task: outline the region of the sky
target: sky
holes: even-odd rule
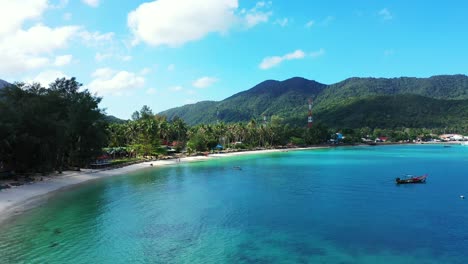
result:
[[[39,82],[46,87],[58,77],[75,77],[86,89],[103,98],[100,106],[109,114],[128,120],[133,112],[146,104],[156,113],[175,107],[207,100],[221,100],[269,79],[282,80],[298,76],[328,84],[335,83],[351,77],[427,77],[444,74],[468,74],[468,1],[460,0],[431,1],[407,0],[275,0],[269,1],[237,0],[15,0],[0,0],[0,78],[8,81]]]

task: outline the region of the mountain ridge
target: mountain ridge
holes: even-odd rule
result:
[[[5,81],[1,79],[0,80],[0,89],[1,89],[7,86],[8,86],[12,85],[6,81]]]
[[[381,96],[410,95],[422,96],[413,99],[410,103],[425,102],[429,102],[446,105],[445,100],[468,100],[468,76],[461,74],[456,75],[437,75],[426,78],[407,77],[387,78],[361,77],[352,77],[330,85],[300,77],[289,78],[283,81],[271,80],[264,81],[247,90],[239,92],[220,101],[206,101],[169,109],[158,114],[165,115],[170,119],[176,116],[181,118],[191,125],[202,123],[212,123],[217,121],[230,122],[248,121],[252,119],[262,120],[262,116],[278,115],[287,122],[293,124],[300,124],[308,112],[307,99],[314,99],[313,111],[319,121],[327,123],[327,120],[321,120],[320,113],[329,113],[359,101],[363,103],[371,103],[363,99]],[[425,100],[421,97],[440,100],[432,101]],[[392,100],[395,105],[399,101]],[[403,103],[409,103],[406,99]]]

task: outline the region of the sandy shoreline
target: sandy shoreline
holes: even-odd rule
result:
[[[125,167],[108,170],[85,170],[78,172],[65,172],[61,175],[52,177],[49,180],[22,185],[18,187],[2,190],[0,192],[0,223],[11,217],[22,213],[40,204],[40,202],[54,195],[54,193],[59,192],[85,182],[124,174],[151,167],[150,163],[155,167],[178,164],[176,159],[171,160],[165,160],[151,161],[130,165]],[[247,155],[276,152],[326,148],[328,147],[312,147],[308,148],[278,149],[235,152],[218,154],[211,154],[207,157],[203,156],[187,157],[179,159],[181,163],[207,160],[217,158],[228,157],[240,155]]]

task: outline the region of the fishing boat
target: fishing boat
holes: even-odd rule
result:
[[[396,177],[396,183],[399,184],[419,183],[425,183],[428,175],[427,174],[420,176],[406,175],[406,178],[402,179],[398,177],[397,179]]]

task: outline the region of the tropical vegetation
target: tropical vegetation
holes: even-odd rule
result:
[[[109,157],[114,160],[112,165],[138,161],[143,157],[153,158],[184,151],[189,154],[225,149],[250,149],[286,146],[301,146],[337,143],[353,144],[364,140],[369,141],[384,137],[387,141],[402,142],[432,139],[443,133],[468,133],[468,77],[463,75],[450,76],[438,76],[424,79],[410,78],[383,79],[365,78],[352,78],[333,85],[326,85],[300,78],[293,78],[282,82],[266,81],[248,90],[232,96],[220,102],[204,102],[173,109],[155,115],[148,105],[133,113],[131,120],[122,120],[108,115],[98,106],[102,99],[81,88],[81,84],[74,79],[58,79],[46,88],[37,83],[31,84],[18,83],[0,88],[0,169],[20,172],[42,172],[61,171],[68,168],[86,167],[100,157]],[[311,128],[306,126],[308,111],[307,98],[314,98],[314,122]]]

